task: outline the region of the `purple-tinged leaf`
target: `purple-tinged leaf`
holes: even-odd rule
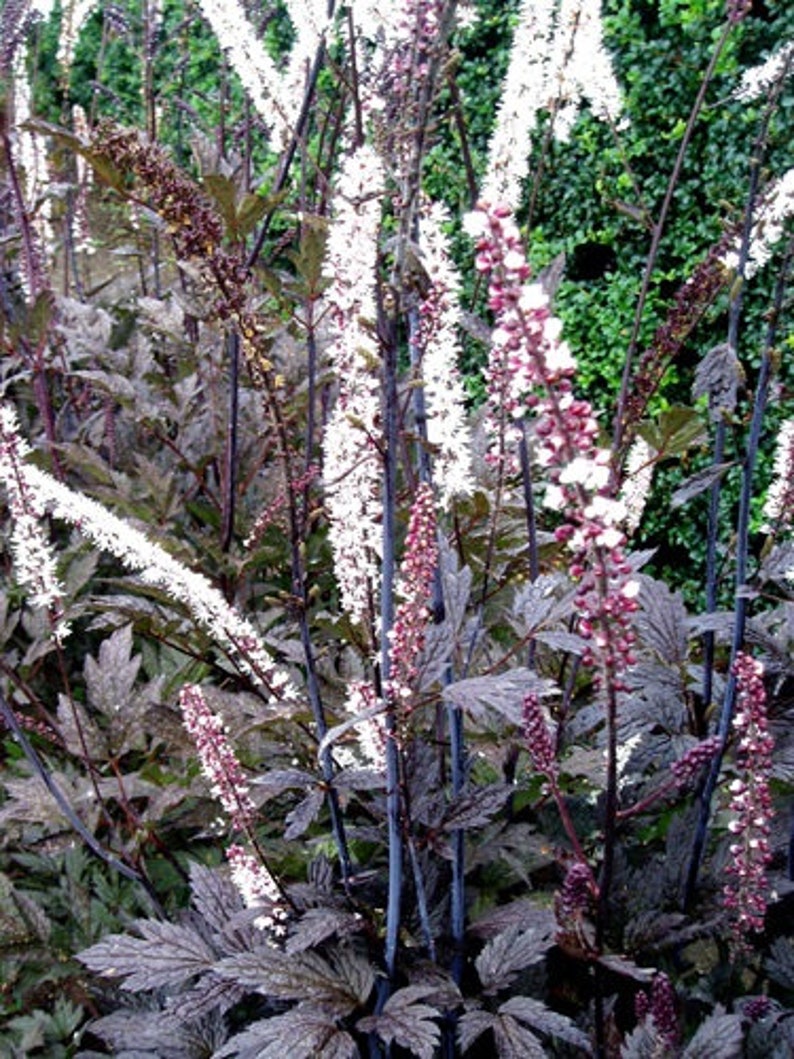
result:
[[[255,1022],[244,1031],[234,1036],[214,1055],[214,1059],[304,1059],[359,1059],[359,1049],[350,1034],[338,1026],[334,1014],[307,1002],[297,1006],[284,1014]]]
[[[514,789],[509,784],[492,784],[464,794],[449,804],[441,826],[447,831],[478,828],[488,824],[492,816],[500,810]]]
[[[489,718],[489,711],[493,711],[518,727],[523,727],[523,700],[528,691],[534,691],[541,694],[547,690],[548,682],[539,677],[534,671],[524,668],[518,668],[499,674],[469,678],[452,683],[442,690],[444,700],[460,708],[475,720],[487,722]]]
[[[339,951],[330,962],[312,951],[289,955],[267,945],[253,951],[225,958],[216,963],[213,969],[220,975],[276,999],[287,1000],[305,1000],[322,1006],[340,1017],[345,1017],[358,1007],[364,1006],[375,984],[375,971],[371,964],[362,957],[346,950]]]
[[[244,905],[239,892],[232,882],[228,870],[210,868],[194,863],[190,866],[191,901],[195,909],[213,931],[220,934],[235,914],[243,910]]]
[[[535,1035],[530,1028],[508,1014],[501,1014],[496,1016],[492,1029],[497,1050],[498,1059],[544,1059],[547,1053],[541,1042]]]
[[[706,1019],[701,1025],[683,1053],[682,1059],[740,1059],[744,1055],[742,1021],[741,1015],[729,1014],[719,1010]]]
[[[482,915],[469,927],[469,932],[472,936],[485,939],[491,939],[510,929],[532,929],[539,933],[553,933],[556,928],[556,920],[550,909],[542,907],[528,898],[523,898],[506,905],[498,906]]]
[[[359,1019],[358,1028],[364,1033],[375,1033],[387,1044],[395,1043],[419,1059],[433,1059],[440,1040],[440,1029],[434,1020],[440,1018],[441,1014],[436,1008],[418,1002],[434,991],[431,986],[412,985],[398,990],[390,996],[380,1014]]]
[[[362,930],[366,923],[360,914],[327,907],[308,909],[290,930],[290,934],[285,946],[287,954],[292,955],[314,948],[334,934],[338,934],[340,938],[346,938]]]
[[[120,1010],[90,1023],[90,1031],[113,1049],[112,1054],[119,1059],[137,1057],[144,1059],[203,1059],[224,1043],[228,1035],[221,1019],[213,1016],[191,1024],[181,1022],[172,1015],[158,1010]]]
[[[689,502],[693,498],[710,489],[734,466],[735,462],[726,462],[712,465],[688,477],[673,493],[670,499],[670,506],[674,510]]]
[[[180,985],[193,976],[213,968],[217,955],[197,932],[188,926],[150,920],[135,922],[135,928],[144,936],[140,938],[125,934],[113,934],[78,954],[78,958],[91,970],[104,976],[124,978],[123,988],[134,992],[174,985]]]
[[[686,662],[688,629],[687,613],[680,593],[671,591],[664,582],[654,580],[644,575],[638,575],[641,586],[640,599],[640,609],[635,620],[635,627],[643,647],[651,651],[663,661],[672,665],[678,665]]]
[[[582,1050],[588,1054],[592,1054],[592,1047],[589,1037],[569,1018],[551,1010],[542,1002],[533,998],[522,996],[513,996],[499,1006],[498,1013],[500,1017],[508,1015],[538,1031],[558,1038]]]
[[[300,837],[314,821],[322,808],[325,798],[324,792],[319,789],[314,789],[286,816],[284,837],[288,841]]]
[[[199,1019],[214,1011],[222,1014],[244,999],[248,991],[238,984],[221,978],[210,972],[202,977],[195,986],[186,991],[168,998],[165,1005],[166,1012],[182,1022],[191,1022]]]
[[[458,1022],[458,1042],[462,1053],[466,1052],[477,1039],[489,1030],[493,1029],[497,1016],[487,1011],[475,1007],[461,1015]]]
[[[554,927],[550,923],[542,926],[536,925],[523,930],[519,927],[510,928],[489,941],[476,959],[475,964],[485,995],[493,994],[507,987],[521,970],[542,959],[554,942]]]
[[[654,1029],[652,1024],[646,1019],[635,1028],[622,1044],[620,1054],[620,1059],[658,1059],[659,1055],[664,1055],[666,1050],[665,1046]]]
[[[90,705],[111,718],[129,702],[142,660],[140,655],[132,656],[132,625],[128,624],[118,629],[100,645],[98,661],[87,655],[84,664],[84,673]]]
[[[710,422],[717,423],[724,419],[725,415],[733,412],[736,405],[739,386],[745,382],[744,370],[733,346],[726,342],[719,344],[708,351],[701,359],[696,369],[694,382],[692,386],[692,397],[694,401],[702,397],[707,397]]]
[[[254,792],[258,805],[291,789],[309,790],[316,784],[316,778],[312,774],[296,769],[274,769],[251,779],[251,787],[256,788]]]

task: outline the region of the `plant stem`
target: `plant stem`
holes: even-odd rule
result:
[[[699,813],[683,898],[684,908],[691,908],[697,885],[698,876],[704,853],[713,797],[717,784],[734,714],[736,691],[736,678],[733,664],[743,645],[749,606],[747,571],[749,552],[749,529],[752,486],[764,417],[768,401],[769,385],[773,371],[773,348],[777,334],[777,324],[785,299],[794,247],[793,239],[789,244],[778,276],[772,309],[769,314],[766,340],[757,382],[753,410],[744,457],[736,536],[735,587],[734,625],[731,648],[730,671],[718,725],[719,749],[712,761],[699,801]]]
[[[641,325],[665,225],[682,169],[684,158],[705,100],[715,69],[730,34],[733,24],[729,22],[724,26],[708,65],[687,122],[676,159],[669,179],[664,199],[654,226],[649,252],[647,258],[624,364],[621,383],[614,421],[613,440],[613,455],[618,459],[626,425],[625,420],[626,405],[631,387],[633,363],[639,340]]]

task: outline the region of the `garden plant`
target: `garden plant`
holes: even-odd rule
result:
[[[794,1054],[794,436],[792,282],[794,10],[777,0],[279,0],[4,0],[0,31],[0,1055],[198,1059],[369,1059],[554,1056],[629,1059],[786,1059]]]

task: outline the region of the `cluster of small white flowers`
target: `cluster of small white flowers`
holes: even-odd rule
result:
[[[163,588],[177,602],[184,604],[197,622],[233,656],[242,670],[280,699],[295,699],[298,693],[286,673],[276,668],[270,655],[254,627],[234,610],[204,576],[186,567],[153,541],[99,504],[75,491],[32,465],[26,463],[17,466],[15,473],[26,494],[35,498],[36,510],[46,510],[71,525],[100,548],[113,554],[126,566],[137,573],[143,582]]]
[[[375,285],[378,237],[381,214],[382,167],[375,150],[365,145],[346,158],[336,185],[333,222],[330,227],[324,271],[330,282],[324,298],[330,309],[333,338],[328,354],[338,385],[338,396],[324,435],[324,473],[330,537],[343,607],[355,621],[364,619],[377,595],[381,549],[380,506],[381,465],[378,442],[381,437],[380,355],[371,327],[377,316]]]
[[[771,484],[768,491],[763,510],[765,522],[764,528],[766,532],[791,526],[794,522],[794,419],[788,419],[782,423],[779,431]]]
[[[628,452],[620,494],[620,498],[625,506],[626,512],[624,527],[627,534],[633,533],[639,526],[651,488],[654,471],[655,449],[641,437],[637,437]]]
[[[744,101],[750,101],[766,94],[779,78],[783,76],[790,76],[794,71],[794,40],[775,49],[763,63],[744,72],[739,86],[734,93],[735,98]]]
[[[489,161],[482,191],[483,200],[494,202],[505,202],[515,209],[520,199],[521,183],[527,173],[532,134],[535,127],[537,114],[548,98],[546,73],[549,37],[552,31],[555,0],[523,0],[519,12],[508,67],[489,147]]]
[[[610,58],[604,46],[600,8],[602,0],[561,0],[555,30],[553,49],[554,58],[549,73],[549,86],[561,105],[555,120],[555,136],[562,141],[568,139],[583,100],[587,100],[595,116],[604,121],[619,122],[622,106],[621,91],[614,75]]]
[[[230,845],[225,852],[230,866],[232,880],[247,908],[256,908],[261,905],[267,909],[266,913],[258,917],[255,921],[257,928],[281,935],[284,931],[283,921],[286,915],[278,888],[269,870],[241,845]]]
[[[347,5],[351,11],[354,25],[359,35],[364,39],[388,48],[392,45],[398,33],[403,15],[402,5],[395,3],[384,3],[379,0],[352,0]]]
[[[79,34],[92,12],[98,5],[98,0],[66,0],[62,7],[61,22],[61,28],[58,43],[57,59],[64,71],[68,71],[72,62],[75,47]]]
[[[7,494],[11,520],[10,546],[17,582],[29,592],[31,605],[47,609],[54,621],[54,634],[60,642],[68,635],[69,628],[66,623],[57,621],[62,608],[62,587],[57,576],[55,555],[45,534],[42,522],[44,508],[36,494],[28,485],[24,458],[31,450],[20,434],[16,413],[8,406],[0,402],[0,479]]]
[[[322,13],[326,6],[325,0],[293,0],[288,9],[296,35],[285,69],[281,71],[270,56],[239,0],[199,0],[201,9],[258,114],[269,130],[274,131],[282,144],[288,142],[303,99],[309,64],[320,42],[326,20]]]
[[[357,738],[356,755],[348,761],[351,766],[360,766],[362,762],[367,766],[379,772],[385,771],[385,758],[386,732],[384,714],[379,710],[383,704],[377,697],[374,687],[370,682],[354,681],[349,685],[345,707],[346,712],[352,717],[359,717],[363,714],[368,714],[356,724],[355,729]],[[345,746],[335,748],[335,756],[343,764]]]
[[[427,429],[429,442],[435,447],[434,478],[439,490],[439,502],[442,507],[448,505],[453,497],[470,495],[473,489],[471,439],[465,412],[465,393],[458,369],[460,346],[458,334],[460,280],[449,253],[448,241],[442,227],[449,215],[444,205],[433,203],[424,207],[419,226],[419,246],[424,266],[433,288],[423,301],[423,324],[419,339],[421,343],[421,371],[427,407]]]
[[[603,39],[599,0],[522,0],[507,72],[489,150],[489,161],[482,191],[483,200],[494,202],[503,202],[516,209],[520,201],[521,183],[528,171],[531,140],[539,110],[555,108],[554,132],[557,139],[564,140],[569,137],[583,99],[588,100],[595,115],[604,120],[618,121],[622,106],[621,95]]]
[[[771,258],[774,245],[783,237],[787,220],[794,212],[794,168],[791,168],[780,178],[768,187],[764,193],[762,202],[758,210],[751,234],[748,258],[745,268],[745,276],[749,278],[766,265]],[[734,270],[738,268],[739,256],[739,247],[737,245],[723,256],[722,261],[726,268]]]

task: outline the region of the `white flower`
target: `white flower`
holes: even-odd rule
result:
[[[781,524],[790,525],[794,519],[794,462],[794,418],[782,422],[779,432],[774,463],[772,481],[769,488],[763,510],[765,522],[763,529],[769,533],[773,527]]]
[[[382,547],[380,519],[381,460],[378,447],[382,432],[380,425],[380,354],[371,324],[377,319],[375,284],[383,175],[381,163],[373,149],[364,145],[345,159],[335,189],[333,221],[329,231],[324,272],[331,281],[324,298],[330,309],[334,338],[328,353],[340,390],[323,438],[326,501],[336,577],[341,590],[343,607],[356,621],[364,620],[378,594],[380,552]]]
[[[652,483],[656,450],[639,436],[633,443],[628,453],[620,495],[626,510],[624,525],[627,533],[631,533],[639,526]]]
[[[0,402],[0,481],[5,488],[12,520],[10,539],[10,545],[17,582],[29,592],[31,605],[48,610],[52,619],[58,619],[61,610],[62,588],[57,575],[55,554],[45,533],[43,523],[44,507],[36,493],[29,485],[27,479],[27,467],[23,460],[31,450],[20,434],[16,413],[7,405]],[[68,624],[62,622],[54,625],[54,635],[62,641],[69,632]]]
[[[273,660],[255,628],[228,604],[222,594],[202,575],[190,569],[167,553],[163,548],[98,503],[78,493],[32,465],[23,464],[23,483],[39,506],[71,525],[102,549],[114,554],[127,568],[136,572],[143,582],[164,589],[173,600],[184,605],[199,624],[236,659],[238,667],[280,699],[296,699],[297,692],[286,674],[275,667]]]
[[[513,210],[519,205],[522,181],[528,173],[531,139],[541,109],[554,110],[554,133],[558,140],[568,139],[583,99],[588,100],[595,115],[602,120],[617,122],[621,109],[621,94],[604,47],[600,11],[600,0],[522,0],[507,72],[489,149],[489,162],[481,196],[488,202],[507,202]]]
[[[763,63],[744,72],[739,86],[734,93],[735,98],[744,101],[750,101],[764,95],[785,71],[788,77],[794,72],[794,41],[790,41],[774,50]]]
[[[560,471],[559,480],[561,484],[578,484],[590,491],[595,492],[606,487],[609,481],[610,473],[609,467],[603,462],[585,457],[576,457]]]
[[[429,204],[424,209],[419,228],[419,246],[426,271],[433,285],[423,302],[424,325],[420,333],[421,349],[421,369],[426,404],[428,441],[437,449],[434,466],[440,504],[445,507],[454,496],[468,496],[473,490],[471,459],[471,440],[465,412],[465,393],[458,369],[460,347],[458,335],[460,280],[450,257],[448,242],[441,225],[449,218],[446,210],[441,204]]]
[[[772,248],[783,236],[786,222],[794,211],[794,167],[765,190],[762,202],[757,211],[751,234],[748,258],[745,269],[745,274],[748,279],[766,265],[772,255]],[[739,261],[739,248],[738,244],[723,256],[722,261],[726,268],[737,270]]]

